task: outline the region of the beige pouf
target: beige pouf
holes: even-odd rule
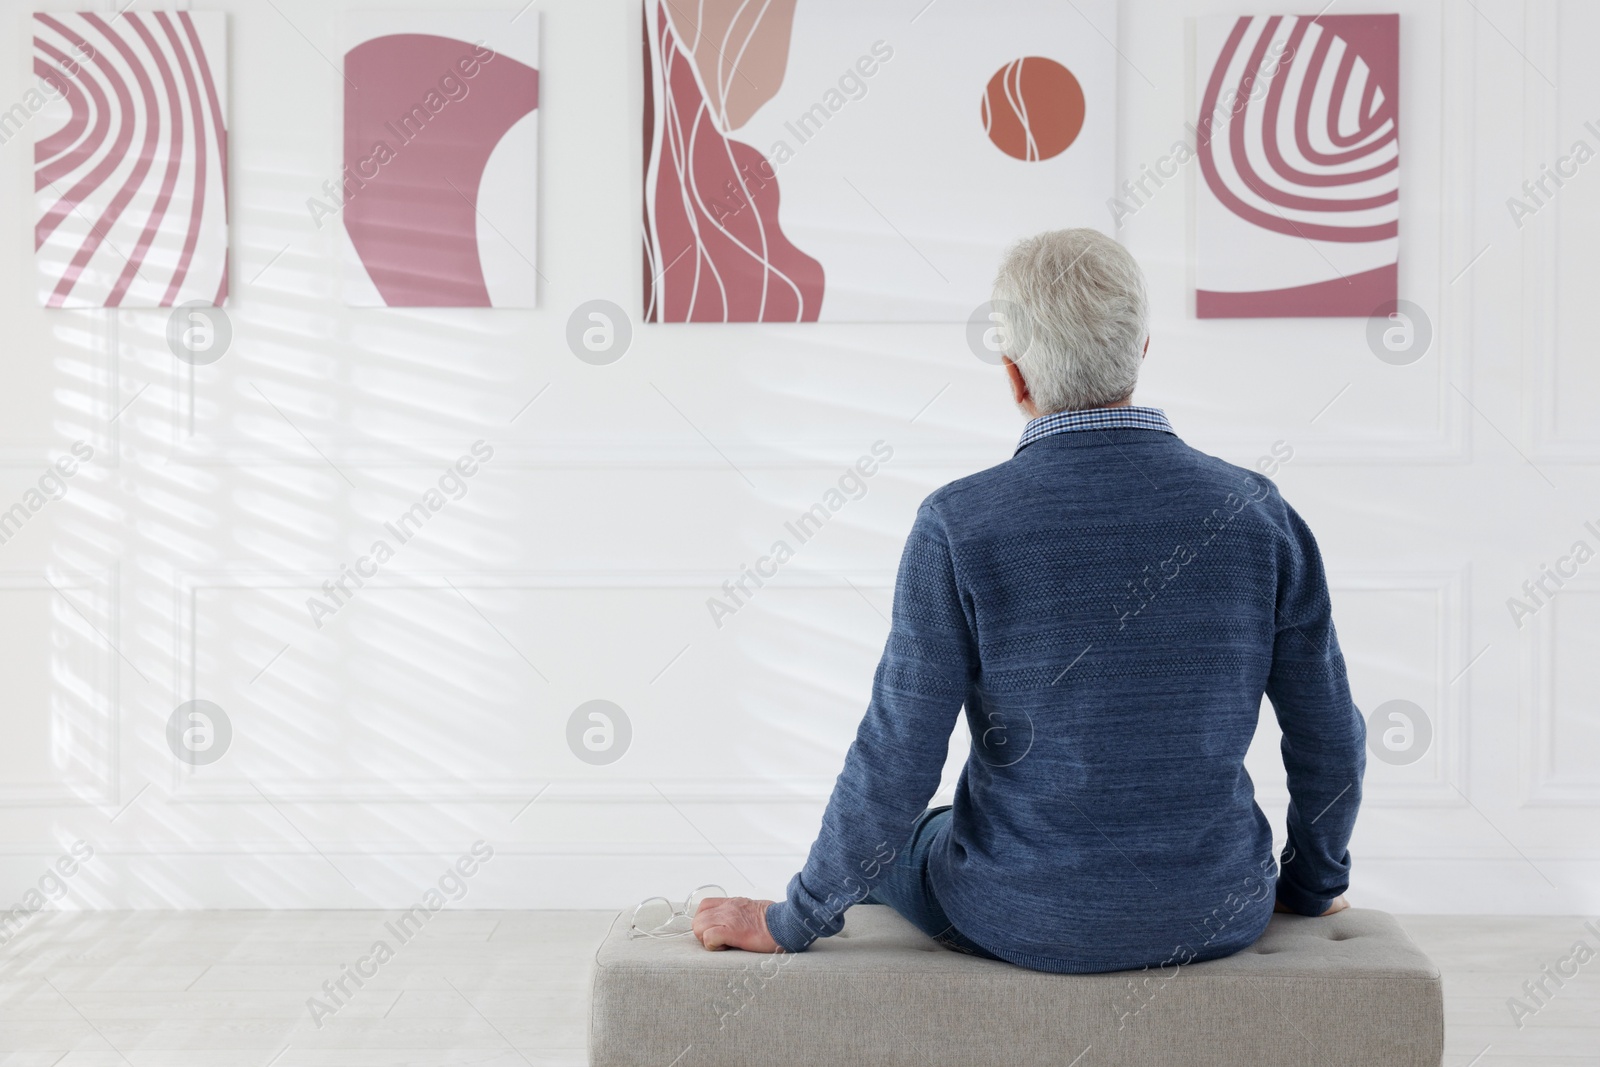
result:
[[[1149,1065],[1200,1067],[1335,1065],[1438,1067],[1444,1043],[1440,972],[1387,913],[1357,908],[1318,920],[1278,914],[1255,945],[1229,958],[1180,967],[1094,975],[1044,974],[943,949],[887,907],[859,905],[849,910],[844,931],[801,954],[769,956],[732,951],[707,953],[692,937],[628,940],[628,916],[619,916],[596,955],[589,1038],[591,1067],[990,1067]]]

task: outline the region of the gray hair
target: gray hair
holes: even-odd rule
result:
[[[1079,228],[1046,232],[1017,242],[1005,255],[993,288],[993,306],[1000,326],[1004,354],[1018,365],[1040,415],[1105,406],[1127,399],[1136,385],[1148,332],[1148,304],[1143,274],[1131,254],[1113,239],[1093,229]]]

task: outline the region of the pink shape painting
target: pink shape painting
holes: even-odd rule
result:
[[[1197,30],[1200,113],[1195,130],[1202,179],[1196,213],[1196,313],[1199,318],[1311,317],[1368,317],[1397,298],[1399,202],[1399,15],[1268,16],[1201,19]]]
[[[965,322],[991,295],[993,272],[1008,246],[1023,235],[1065,226],[1106,225],[1107,204],[1116,192],[1117,51],[1104,44],[1117,33],[1117,0],[1075,0],[1070,4],[998,4],[988,0],[940,0],[921,13],[860,0],[643,0],[643,305],[650,322]]]
[[[225,15],[208,12],[123,12],[118,14],[37,12],[32,20],[34,87],[6,117],[31,123],[34,132],[35,260],[40,303],[48,308],[165,307],[194,302],[222,306],[228,295],[226,68]]]
[[[512,24],[502,15],[359,14],[350,15],[352,44],[343,57],[346,81],[341,205],[347,245],[347,303],[358,306],[423,307],[533,307],[537,302],[536,213],[538,72],[537,15],[529,12]]]

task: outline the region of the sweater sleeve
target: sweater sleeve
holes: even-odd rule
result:
[[[1319,915],[1348,888],[1351,859],[1347,848],[1361,799],[1365,761],[1366,726],[1352,699],[1333,623],[1324,567],[1315,540],[1301,517],[1285,503],[1289,539],[1279,559],[1274,652],[1267,690],[1282,731],[1282,752],[1290,797],[1287,815],[1287,838],[1277,890],[1277,900],[1301,915]]]
[[[898,571],[890,633],[874,679],[871,700],[828,803],[820,831],[802,870],[789,883],[786,900],[772,904],[766,912],[768,930],[782,949],[802,952],[817,938],[838,933],[847,907],[862,901],[908,839],[914,821],[938,787],[950,736],[976,670],[975,640],[958,586],[947,533],[934,508],[925,502],[909,536]]]

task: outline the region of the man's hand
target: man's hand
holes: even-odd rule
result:
[[[1348,908],[1349,904],[1344,896],[1340,895],[1332,901],[1327,910],[1322,913],[1322,917],[1330,916]],[[1297,914],[1278,900],[1275,904],[1274,911],[1278,913]]]
[[[757,952],[775,953],[781,950],[768,931],[765,919],[766,910],[772,901],[739,897],[727,898],[711,897],[702,901],[693,920],[693,932],[707,950],[717,950],[731,948]]]

